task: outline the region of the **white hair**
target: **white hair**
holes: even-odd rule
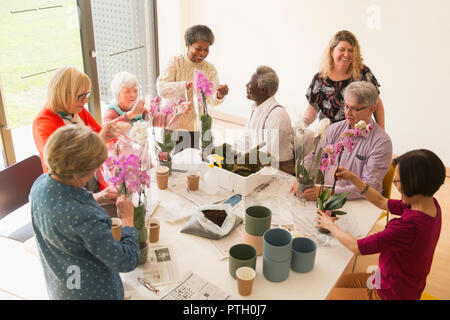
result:
[[[270,97],[271,96],[275,95],[278,89],[279,83],[279,79],[275,71],[271,68],[267,66],[259,66],[257,69],[255,74],[257,75],[256,80],[257,80],[258,88],[263,89],[263,88],[267,89],[267,93]]]
[[[123,72],[116,73],[111,82],[111,89],[116,103],[118,103],[119,99],[119,94],[122,87],[133,88],[137,88],[139,87],[139,83],[135,76],[128,72],[125,71]]]
[[[378,91],[372,83],[364,81],[356,81],[348,85],[344,91],[343,96],[345,100],[349,96],[355,99],[358,105],[366,106],[370,106],[377,105],[378,99]]]

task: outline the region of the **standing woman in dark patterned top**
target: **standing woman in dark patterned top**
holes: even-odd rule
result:
[[[309,104],[303,116],[303,122],[307,125],[311,124],[315,119],[318,112],[320,112],[320,118],[328,117],[332,123],[345,119],[343,92],[346,87],[353,81],[367,81],[373,83],[379,92],[379,83],[369,68],[363,64],[363,60],[358,42],[355,36],[349,31],[343,30],[335,34],[324,53],[322,60],[320,71],[314,77],[308,89],[306,94]],[[384,130],[385,126],[385,117],[383,104],[380,97],[374,115],[376,121]]]

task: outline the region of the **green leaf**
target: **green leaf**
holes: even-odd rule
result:
[[[344,211],[334,210],[333,209],[332,214],[337,215],[344,215],[348,213]]]
[[[325,188],[319,196],[320,200],[321,198],[322,203],[323,203],[327,200],[329,196],[329,192],[330,192],[328,188]]]
[[[345,193],[332,195],[327,201],[325,204],[326,211],[327,210],[333,210],[337,209],[342,208],[346,201],[348,194],[349,196],[349,191]]]
[[[318,196],[317,202],[319,209],[324,210],[325,210],[324,208],[322,199],[319,197]]]

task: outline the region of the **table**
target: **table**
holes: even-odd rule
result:
[[[262,272],[262,256],[258,256],[256,269],[257,273],[252,294],[247,297],[243,297],[238,294],[236,280],[231,277],[228,270],[228,259],[220,261],[209,239],[179,232],[188,220],[184,219],[174,222],[163,221],[176,200],[180,207],[193,207],[192,203],[170,190],[170,181],[168,190],[158,190],[152,175],[152,200],[158,199],[160,203],[153,216],[161,221],[160,241],[153,245],[170,245],[172,249],[172,255],[180,276],[186,272],[191,271],[229,294],[231,299],[284,299],[325,299],[353,256],[351,251],[339,244],[328,247],[319,246],[316,255],[315,265],[312,271],[305,273],[297,273],[291,270],[287,280],[277,283],[271,282],[265,279]],[[365,200],[347,201],[344,208],[355,220],[361,236],[366,236],[376,222],[382,211]],[[156,299],[155,295],[136,281],[146,266],[144,265],[129,273],[121,275],[125,285],[128,298],[135,299]],[[289,183],[285,185],[285,200],[294,196],[288,194]],[[179,179],[181,174],[175,172],[169,179]],[[300,201],[298,201],[298,210],[305,210]],[[273,215],[282,214],[272,207]],[[202,179],[199,186],[202,188]],[[265,195],[270,199],[270,194]],[[174,158],[174,169],[176,167]],[[296,180],[292,176],[292,181]],[[242,224],[239,228],[243,228]]]
[[[167,244],[171,246],[174,263],[181,277],[185,272],[191,271],[230,295],[230,299],[258,299],[262,300],[273,299],[324,299],[332,288],[353,256],[349,250],[339,244],[329,247],[318,246],[314,269],[307,273],[297,273],[291,270],[288,279],[279,283],[274,283],[265,279],[262,272],[262,255],[257,258],[256,277],[252,294],[247,297],[243,297],[238,294],[236,280],[231,277],[228,271],[228,259],[220,260],[210,240],[180,232],[188,218],[184,218],[173,222],[167,222],[171,210],[184,210],[186,214],[191,214],[196,207],[193,203],[168,189],[159,191],[153,175],[151,189],[151,196],[152,202],[160,202],[152,216],[161,220],[160,241],[154,245]],[[33,238],[23,243],[0,236],[0,252],[2,256],[0,267],[0,288],[26,299],[48,299],[44,276]],[[347,201],[344,208],[355,220],[361,236],[367,235],[381,214],[381,210],[364,200]],[[136,280],[142,274],[145,264],[129,273],[121,274],[126,290],[126,297],[133,299],[156,299],[155,295]],[[280,190],[277,205],[284,203],[297,203],[298,207],[293,208],[293,212],[308,210],[305,206],[292,195],[288,194],[289,180],[295,177],[285,178],[286,182]],[[260,192],[260,198],[253,201],[258,201],[262,198],[271,199],[271,194],[276,188],[269,187]],[[276,208],[271,208],[276,219],[282,218],[285,214]],[[251,196],[243,199],[241,213],[247,203],[254,204]],[[177,177],[183,178],[183,174],[175,172],[171,180]],[[232,232],[242,231],[242,225]],[[171,287],[162,287],[167,290]]]

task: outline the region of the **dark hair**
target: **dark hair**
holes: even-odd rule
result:
[[[420,149],[407,152],[393,160],[394,165],[399,166],[399,178],[401,182],[401,192],[408,197],[411,197],[415,195],[421,195],[429,197],[433,196],[439,189],[442,184],[444,184],[446,174],[446,170],[444,165],[440,158],[434,153],[425,149]]]
[[[210,28],[204,25],[195,25],[187,29],[184,36],[186,45],[191,45],[196,42],[201,41],[205,41],[209,43],[209,45],[213,45],[214,41],[215,40],[214,35]]]

